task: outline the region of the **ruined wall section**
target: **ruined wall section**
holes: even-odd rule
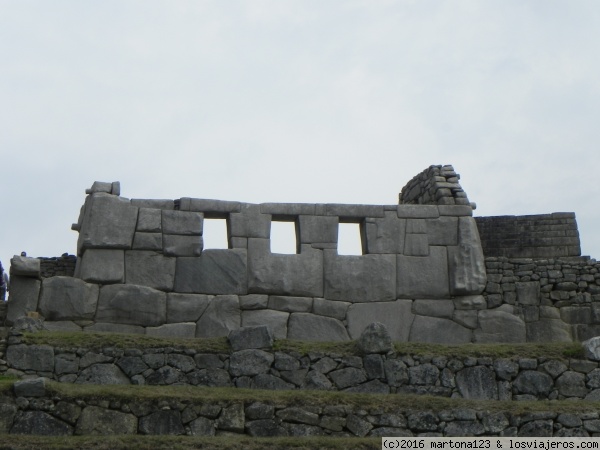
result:
[[[399,204],[406,204],[435,205],[470,205],[475,209],[474,205],[468,200],[467,195],[462,188],[459,183],[460,176],[451,165],[432,165],[416,176],[407,183],[402,190],[399,196]]]
[[[247,203],[187,198],[172,200],[125,199],[114,193],[120,191],[118,183],[95,183],[88,195],[75,229],[79,231],[76,278],[56,277],[42,280],[34,271],[16,278],[17,294],[8,314],[11,321],[29,311],[38,311],[47,321],[65,328],[92,331],[157,332],[183,336],[221,336],[241,326],[269,324],[279,338],[323,340],[345,340],[357,337],[367,325],[374,321],[384,322],[398,341],[431,339],[429,331],[443,328],[453,342],[471,342],[473,332],[460,319],[442,318],[428,312],[436,309],[435,302],[451,303],[470,296],[480,297],[486,283],[485,266],[471,207],[467,205],[380,205]],[[277,254],[270,251],[270,223],[279,219],[296,223],[298,254]],[[359,223],[362,230],[364,254],[359,256],[339,255],[337,251],[338,225],[341,221]],[[229,249],[203,249],[203,223],[205,218],[227,219]]]
[[[575,214],[571,212],[559,212],[550,214],[538,215],[477,217],[476,220],[485,256],[494,257],[525,258],[555,258],[577,256],[581,256],[581,247]]]

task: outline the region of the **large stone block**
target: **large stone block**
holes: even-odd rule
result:
[[[323,297],[323,256],[321,251],[303,246],[300,254],[293,255],[271,254],[270,249],[270,241],[266,239],[257,239],[253,238],[248,240],[248,289],[250,293],[314,297]]]
[[[325,204],[326,211],[326,215],[331,216],[338,216],[341,221],[352,221],[358,219],[362,220],[367,217],[376,218],[384,218],[384,209],[383,205],[371,205],[349,204]]]
[[[197,323],[196,330],[196,337],[218,337],[227,336],[230,331],[237,329],[241,326],[241,312],[239,306],[239,300],[237,296],[233,295],[217,295],[211,299],[210,303],[205,311]]]
[[[405,204],[401,204],[397,206],[397,216],[400,218],[439,218],[439,211],[437,205],[421,205]]]
[[[160,253],[149,251],[127,251],[125,254],[125,263],[126,283],[145,286],[164,291],[169,291],[173,289],[175,273],[176,258],[164,256]]]
[[[226,201],[211,199],[185,198],[185,197],[180,199],[180,210],[185,211],[196,211],[201,212],[208,216],[225,215],[229,213],[239,213],[241,210],[242,203],[235,201]]]
[[[527,342],[538,342],[542,343],[551,342],[571,342],[572,340],[571,327],[561,320],[553,319],[541,319],[535,322],[530,322],[526,324],[527,332],[526,331]]]
[[[338,320],[328,317],[319,316],[307,313],[291,313],[288,326],[288,339],[296,340],[317,341],[344,341],[349,340],[348,334],[343,324]]]
[[[279,296],[269,296],[268,308],[275,310],[287,312],[311,312],[312,309],[313,299],[309,297],[301,297]]]
[[[200,256],[203,248],[203,238],[199,235],[192,236],[184,235],[179,235],[163,234],[163,253],[168,256]]]
[[[540,285],[538,281],[531,281],[529,282],[516,282],[515,284],[516,288],[517,302],[522,305],[540,305]]]
[[[243,327],[250,327],[264,325],[268,326],[272,330],[273,334],[276,339],[285,339],[287,336],[288,326],[288,320],[290,313],[281,311],[277,311],[269,309],[262,310],[248,310],[241,313]]]
[[[443,216],[436,219],[426,219],[426,226],[429,245],[442,246],[454,246],[458,245],[458,217],[451,217]]]
[[[161,210],[171,210],[175,209],[174,200],[170,199],[131,199],[131,204],[140,208],[156,209]]]
[[[483,310],[479,312],[478,319],[481,328],[474,331],[474,342],[479,343],[522,343],[526,341],[526,329],[525,322],[518,317],[508,312],[497,310]]]
[[[391,337],[392,341],[399,342],[407,342],[409,339],[410,330],[415,316],[412,312],[412,301],[408,300],[398,300],[393,302],[382,302],[363,304],[354,304],[349,307],[347,315],[348,329],[351,339],[358,339],[367,326],[374,322],[380,322],[386,327]]]
[[[247,293],[247,251],[243,249],[214,249],[203,251],[200,257],[192,258],[179,257],[177,263],[174,289],[176,292],[189,293],[220,294],[230,294],[243,295]]]
[[[83,250],[93,248],[110,248],[127,249],[131,248],[137,221],[138,208],[132,205],[128,199],[104,193],[95,193],[86,198],[78,241],[78,255],[81,255]]]
[[[241,213],[232,213],[229,217],[229,240],[233,237],[260,238],[269,239],[272,214],[262,214],[259,205],[244,204],[241,209]]]
[[[424,299],[420,300],[415,300],[413,304],[413,313],[424,316],[448,318],[449,319],[453,317],[454,309],[455,309],[453,300],[448,299],[437,299],[429,300]]]
[[[82,280],[70,277],[51,277],[43,280],[41,294],[39,304],[39,311],[46,320],[54,321],[87,320],[93,319],[96,311],[99,293],[99,289],[98,285],[86,283]]]
[[[396,283],[396,257],[392,255],[339,256],[335,250],[324,250],[325,262],[325,299],[355,302],[366,302],[389,301],[396,299],[395,287]]]
[[[392,211],[386,211],[384,219],[376,218],[369,218],[365,219],[364,229],[365,233],[365,245],[367,254],[398,254],[403,252],[406,221],[405,219],[398,219],[396,214]]]
[[[162,233],[157,233],[135,232],[134,239],[132,248],[135,250],[149,250],[162,251],[163,247],[162,237]]]
[[[414,319],[409,337],[409,341],[414,342],[440,343],[447,344],[462,344],[471,342],[472,338],[472,332],[469,328],[464,327],[453,321],[445,318],[420,316],[418,314]]]
[[[146,332],[145,327],[133,325],[110,323],[99,322],[92,325],[84,327],[83,330],[84,332],[93,333],[111,333],[134,334],[145,334]]]
[[[397,296],[401,298],[449,298],[448,263],[446,251],[446,247],[431,246],[429,256],[425,257],[408,256],[400,255],[397,256]]]
[[[176,210],[172,211],[166,211],[162,210],[162,230],[164,234],[177,235],[198,236],[202,234],[203,224],[203,214],[195,212],[181,211]]]
[[[85,251],[81,259],[79,275],[84,281],[103,284],[122,283],[124,280],[124,274],[125,266],[123,250],[97,249],[90,249]]]
[[[169,293],[167,296],[167,323],[196,322],[205,311],[209,304],[210,300],[209,296],[201,294],[189,294]]]
[[[23,257],[25,256],[14,255],[10,261],[10,272],[11,276],[18,276],[38,278],[40,277],[41,269],[40,271],[41,266],[39,258]]]
[[[114,435],[137,434],[138,420],[135,415],[103,408],[96,406],[86,406],[83,410],[77,422],[75,433],[77,435]]]
[[[144,208],[140,208],[139,211],[137,225],[136,230],[142,232],[162,232],[162,211],[159,209]]]
[[[298,218],[298,227],[300,243],[304,244],[327,243],[337,243],[338,239],[338,221],[337,217],[300,215]]]
[[[19,370],[30,370],[42,372],[53,372],[55,363],[54,356],[54,348],[47,345],[27,345],[19,344],[17,345],[11,345],[7,347],[6,356],[6,361],[9,367]]]
[[[453,296],[458,295],[465,295],[478,294],[482,293],[485,288],[487,280],[485,262],[482,248],[476,223],[472,217],[459,217],[458,222],[458,245],[448,247],[448,264],[449,270],[450,292]]]
[[[351,304],[350,302],[335,301],[324,299],[318,298],[313,299],[313,309],[312,311],[314,314],[331,317],[341,320],[344,320],[348,309]]]
[[[129,285],[110,285],[101,287],[95,321],[144,326],[159,326],[166,322],[166,293],[145,286]]]
[[[459,391],[463,398],[477,400],[498,400],[498,390],[494,371],[487,367],[483,366],[467,367],[456,374],[456,383]]]
[[[39,297],[41,286],[41,281],[37,279],[18,276],[12,276],[10,282],[10,286],[9,297],[7,305],[7,314],[6,318],[8,325],[12,324],[19,318],[27,315],[28,311],[37,311]]]

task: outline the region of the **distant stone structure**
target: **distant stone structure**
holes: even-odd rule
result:
[[[467,197],[452,166],[432,166],[412,179],[402,190],[399,205],[369,205],[272,203],[254,204],[183,197],[175,200],[128,199],[120,196],[120,184],[96,182],[88,192],[78,222],[72,227],[79,232],[75,275],[43,277],[39,259],[14,256],[12,263],[13,279],[8,314],[9,323],[33,310],[41,314],[48,329],[125,332],[187,337],[223,336],[240,327],[268,324],[276,338],[326,341],[356,339],[371,322],[383,322],[394,341],[457,343],[474,342],[515,342],[582,339],[600,328],[600,314],[593,313],[600,302],[600,277],[596,261],[581,257],[574,213],[560,213],[522,218],[473,218],[474,205]],[[295,222],[298,254],[279,254],[271,252],[270,233],[272,221]],[[339,223],[360,223],[363,256],[338,255],[337,248]],[[203,222],[212,218],[226,219],[229,249],[203,249]]]

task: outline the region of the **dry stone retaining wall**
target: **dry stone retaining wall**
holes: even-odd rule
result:
[[[600,400],[600,369],[596,361],[586,359],[512,358],[426,356],[412,354],[384,353],[372,353],[361,356],[346,356],[324,352],[299,353],[250,348],[218,354],[201,353],[194,350],[169,348],[133,349],[104,348],[100,350],[81,348],[60,348],[47,345],[29,345],[22,343],[18,336],[12,336],[6,355],[7,373],[22,377],[41,376],[61,382],[88,384],[183,385],[280,390],[311,389],[357,393],[398,394],[420,394],[480,400]]]
[[[52,392],[43,378],[16,382],[13,389],[0,397],[0,433],[21,434],[37,434],[61,436],[99,434],[106,435],[128,434],[217,436],[222,435],[243,434],[255,437],[290,436],[373,436],[502,436],[547,437],[600,436],[600,415],[592,408],[571,413],[561,413],[541,407],[519,412],[489,410],[474,403],[467,405],[449,405],[432,409],[415,409],[403,407],[340,405],[308,405],[298,402],[247,400],[230,400],[206,401],[164,397],[160,400],[145,400],[133,398],[108,400],[89,398],[72,399]]]

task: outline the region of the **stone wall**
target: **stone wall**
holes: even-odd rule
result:
[[[600,263],[587,257],[577,257],[557,259],[512,259],[500,257],[498,258],[486,258],[487,284],[484,294],[488,311],[508,311],[523,322],[512,321],[514,333],[517,329],[526,334],[527,342],[544,342],[577,340],[582,341],[600,334]]]
[[[399,196],[399,204],[406,204],[437,205],[472,205],[474,210],[474,205],[469,202],[466,194],[458,182],[460,178],[460,176],[451,165],[432,165],[409,181],[402,190]]]
[[[579,234],[574,213],[565,212],[539,215],[477,217],[476,220],[484,253],[488,257],[534,258],[538,259],[577,256],[581,255]]]
[[[471,205],[380,205],[247,203],[188,198],[173,200],[128,199],[121,197],[118,183],[97,183],[89,190],[77,224],[72,227],[79,231],[77,265],[74,277],[43,278],[26,258],[14,259],[13,288],[9,302],[8,321],[12,322],[32,310],[70,330],[85,327],[91,330],[153,332],[167,330],[178,335],[221,336],[241,326],[261,323],[270,324],[280,338],[322,340],[347,340],[356,336],[368,323],[379,320],[389,326],[396,341],[418,340],[443,323],[463,342],[471,339],[471,328],[452,318],[448,320],[433,316],[414,321],[413,304],[426,317],[435,299],[447,305],[481,294],[486,284],[485,266]],[[292,221],[297,229],[298,254],[276,254],[270,250],[271,221]],[[357,256],[339,255],[337,251],[338,223],[353,222],[360,224],[365,254]],[[227,219],[229,249],[203,249],[203,221],[215,217]]]
[[[92,396],[74,399],[53,391],[52,386],[43,379],[33,379],[18,382],[0,397],[0,433],[63,436],[99,434],[108,435],[123,435],[128,434],[213,436],[243,434],[255,437],[290,436],[346,436],[350,437],[417,436],[502,436],[545,437],[600,436],[600,415],[595,408],[582,408],[574,412],[558,413],[547,405],[534,408],[499,411],[474,402],[461,404],[439,403],[436,408],[414,409],[395,402],[391,405],[364,406],[358,399],[351,399],[346,405],[323,405],[301,399],[270,401],[241,396],[227,399],[183,398],[165,395],[161,399],[145,400],[133,397],[99,399]]]
[[[71,277],[74,276],[77,257],[74,255],[70,255],[65,253],[59,257],[37,257],[40,261],[40,276],[43,278],[48,278],[56,276],[67,276]]]
[[[23,343],[18,335],[12,335],[6,354],[7,374],[21,377],[40,376],[66,383],[93,384],[180,385],[278,390],[320,390],[378,394],[416,394],[480,400],[600,400],[600,369],[597,361],[589,359],[554,359],[542,356],[536,358],[516,357],[510,358],[425,356],[418,354],[389,352],[365,353],[360,356],[342,355],[331,352],[309,352],[306,356],[293,351],[276,351],[269,348],[233,348],[230,352],[216,353],[202,353],[192,349],[178,348],[121,349],[113,347],[98,349],[54,347],[50,345],[30,345]]]

